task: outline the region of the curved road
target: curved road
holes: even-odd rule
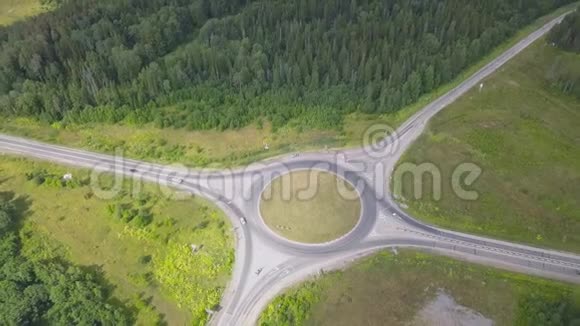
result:
[[[204,170],[190,170],[177,166],[166,166],[58,146],[0,134],[0,152],[16,155],[22,155],[90,169],[96,173],[111,173],[119,177],[130,177],[165,185],[204,197],[214,202],[232,221],[236,236],[236,260],[232,279],[222,298],[222,307],[212,318],[212,323],[220,325],[253,325],[265,305],[283,289],[323,270],[340,267],[359,257],[380,249],[392,247],[412,247],[458,258],[566,281],[580,283],[580,256],[572,254],[520,245],[441,229],[418,221],[401,210],[390,195],[388,184],[396,163],[404,152],[422,132],[427,122],[438,112],[464,94],[548,31],[564,17],[563,15],[534,32],[455,88],[416,113],[392,135],[377,146],[333,152],[294,155],[254,164],[242,169],[214,171]],[[295,243],[280,238],[267,229],[260,217],[258,206],[263,188],[276,177],[288,172],[303,169],[314,169],[332,172],[344,178],[357,188],[361,197],[363,210],[361,220],[352,232],[340,239],[326,244],[310,245]],[[248,222],[240,223],[242,217]]]

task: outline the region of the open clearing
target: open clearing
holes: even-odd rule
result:
[[[230,227],[222,213],[206,202],[196,198],[177,200],[166,197],[164,193],[172,194],[169,190],[164,191],[156,186],[125,180],[122,190],[115,198],[109,200],[99,199],[98,192],[87,184],[89,172],[45,163],[2,156],[0,160],[0,193],[9,193],[26,198],[31,203],[29,213],[25,218],[22,234],[24,254],[31,259],[46,259],[61,258],[101,273],[106,281],[114,286],[113,295],[135,311],[136,323],[142,325],[151,325],[163,320],[170,325],[182,325],[202,322],[207,316],[205,310],[219,303],[222,291],[230,275],[234,255]],[[63,186],[61,177],[70,172],[73,177],[72,184]],[[100,180],[104,187],[110,187],[111,177],[103,176]],[[192,245],[196,245],[197,252],[193,252]]]
[[[43,12],[48,9],[41,5],[39,0],[0,0],[0,26],[5,25],[9,25],[15,22],[24,18],[36,15]]]
[[[403,179],[403,200],[413,215],[443,227],[546,247],[580,252],[580,149],[580,99],[564,94],[549,81],[553,70],[565,68],[580,75],[580,56],[554,49],[541,39],[484,82],[484,90],[474,89],[446,109],[432,120],[426,131],[404,156],[401,162],[422,163],[433,163],[440,169],[443,179],[441,200],[432,199],[431,177],[424,177],[423,198],[414,199],[411,175]],[[479,192],[478,200],[462,200],[452,191],[451,180],[453,169],[461,163],[476,163],[484,172],[470,189]]]
[[[571,321],[580,317],[580,287],[498,270],[453,260],[449,258],[435,256],[404,250],[395,255],[386,251],[364,259],[343,271],[327,273],[298,287],[291,289],[271,303],[262,315],[259,325],[330,325],[334,326],[367,325],[421,325],[422,317],[431,314],[432,322],[443,320],[463,320],[488,325],[490,319],[496,325],[570,325]],[[434,316],[432,309],[434,305],[441,309]]]
[[[332,174],[316,171],[299,171],[284,175],[274,180],[263,192],[260,207],[262,217],[269,228],[281,236],[290,240],[307,243],[325,243],[336,239],[344,235],[354,228],[360,219],[361,209],[360,199],[356,190],[348,183]]]
[[[466,307],[462,306],[455,302],[454,298],[450,296],[442,290],[439,290],[435,298],[421,309],[410,325],[419,326],[450,325],[461,326],[459,325],[480,326],[493,326],[493,321],[483,316],[477,312]]]

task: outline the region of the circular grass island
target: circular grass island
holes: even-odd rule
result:
[[[351,184],[333,174],[314,170],[305,170],[290,173],[275,179],[263,192],[261,196],[260,211],[264,223],[274,232],[280,236],[289,240],[302,243],[317,244],[326,243],[337,239],[349,233],[357,224],[361,215],[361,201],[358,193]]]

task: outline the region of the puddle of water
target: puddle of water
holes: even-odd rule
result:
[[[485,317],[476,311],[460,305],[449,295],[443,291],[439,290],[436,297],[423,308],[419,312],[411,324],[413,326],[490,326],[495,325],[493,321]]]

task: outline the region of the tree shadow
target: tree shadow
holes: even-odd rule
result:
[[[139,310],[134,301],[128,300],[121,300],[115,297],[113,293],[117,286],[113,284],[106,278],[106,274],[102,265],[90,265],[86,266],[78,266],[83,272],[92,275],[97,283],[102,287],[108,303],[113,305],[122,309],[124,314],[130,318],[132,325],[136,322]],[[155,326],[167,326],[168,324],[164,314],[158,313],[152,303],[154,297],[146,297],[146,293],[140,292],[137,299],[147,306],[153,308],[160,318],[160,322],[155,324]],[[62,263],[71,265],[70,263],[62,260]]]
[[[25,218],[29,216],[32,212],[30,209],[32,201],[29,196],[23,195],[19,195],[17,196],[15,192],[9,191],[4,192],[0,192],[0,203],[4,202],[8,204],[10,211],[9,212],[13,219],[13,224],[15,229],[18,230],[22,228]]]
[[[0,178],[0,185],[1,185],[8,181],[12,179],[14,177],[7,177],[5,178]]]
[[[113,284],[106,278],[104,269],[102,265],[88,265],[86,266],[78,266],[83,272],[93,276],[98,284],[102,287],[104,294],[107,299],[107,302],[123,310],[123,314],[130,318],[131,324],[135,324],[137,313],[136,309],[130,302],[125,302],[117,298],[113,294],[117,286]]]
[[[146,293],[145,292],[141,292],[138,296],[138,300],[143,304],[148,307],[154,308],[153,303],[153,297],[151,296],[147,297]],[[160,319],[157,323],[153,324],[156,326],[166,326],[169,324],[166,320],[166,315],[155,311],[158,315]],[[135,309],[135,314],[139,313],[137,308],[135,308]]]
[[[11,201],[15,198],[16,195],[15,194],[13,191],[6,191],[4,192],[0,192],[0,201],[10,202]]]

